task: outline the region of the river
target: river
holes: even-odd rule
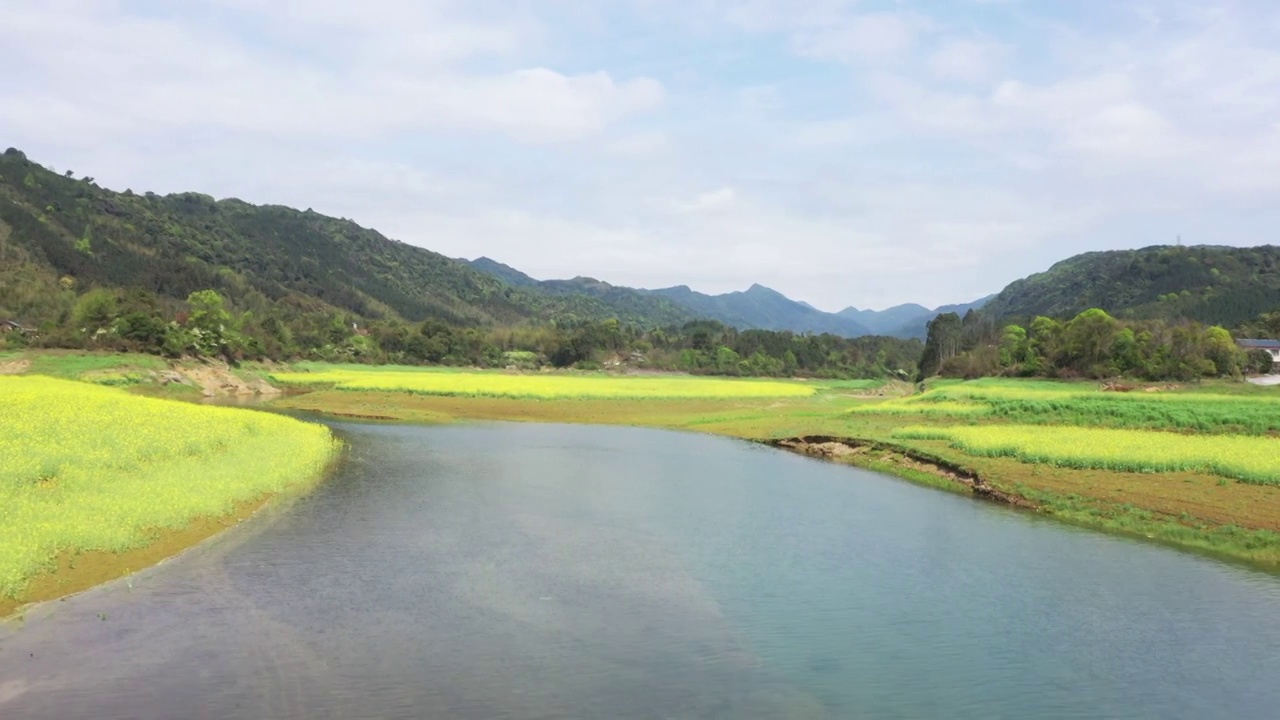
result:
[[[1280,709],[1280,578],[1141,542],[1074,529],[1030,514],[735,440],[644,429],[523,424],[436,427],[336,424],[353,449],[346,464],[314,493],[262,515],[165,564],[67,600],[38,606],[22,622],[0,626],[0,718],[302,718],[1266,718]]]

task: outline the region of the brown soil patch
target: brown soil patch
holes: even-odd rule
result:
[[[100,584],[123,577],[172,557],[233,526],[253,515],[269,501],[270,494],[260,498],[237,504],[231,513],[224,516],[199,518],[182,529],[175,530],[165,529],[156,531],[153,540],[146,546],[119,553],[97,551],[65,552],[56,557],[56,567],[33,578],[20,598],[16,599],[0,597],[0,619],[10,616],[27,604],[57,599],[83,591]]]
[[[26,359],[0,363],[0,375],[14,375],[21,374],[27,371],[31,364],[29,360]]]
[[[190,366],[174,365],[172,371],[177,373],[199,388],[205,397],[271,395],[282,392],[261,379],[246,380],[232,373],[227,365],[220,363]]]

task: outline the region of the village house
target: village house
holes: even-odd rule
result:
[[[12,320],[0,320],[0,334],[12,332],[16,332],[24,335],[30,333],[29,329],[17,322]]]
[[[1273,371],[1280,370],[1280,340],[1264,339],[1239,339],[1236,344],[1241,348],[1247,351],[1254,351],[1261,350],[1267,352],[1271,357],[1273,364]]]

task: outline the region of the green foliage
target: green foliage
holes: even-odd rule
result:
[[[81,238],[75,242],[74,249],[78,252],[90,257],[93,255],[92,246],[92,235],[91,226],[86,225],[84,232]]]
[[[83,331],[91,335],[110,326],[116,318],[118,313],[118,302],[117,295],[114,291],[103,289],[94,289],[77,298],[72,314],[72,322]]]
[[[938,373],[944,363],[953,358],[961,351],[963,325],[960,316],[954,313],[943,313],[927,324],[927,336],[923,355],[920,364],[919,371],[921,379]]]
[[[1173,324],[1158,320],[1118,320],[1099,308],[1090,308],[1064,323],[1045,316],[1036,317],[1028,329],[1016,324],[1006,325],[999,336],[980,336],[974,347],[937,365],[938,374],[968,378],[999,374],[1072,378],[1129,376],[1153,380],[1169,379],[1184,380],[1217,376],[1238,377],[1248,366],[1248,357],[1238,348],[1230,332],[1221,327],[1208,327],[1189,321]],[[938,338],[933,346],[928,345],[921,363],[922,372],[934,366],[930,347],[944,347],[945,338],[954,338],[955,332],[952,326],[948,334],[930,333]]]

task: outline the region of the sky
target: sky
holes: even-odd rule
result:
[[[1280,207],[1280,3],[1076,0],[888,0],[272,0],[5,0],[0,30],[0,146],[18,147],[35,161],[118,190],[189,191],[303,208],[342,217],[452,257],[490,256],[540,279],[589,276],[616,284],[654,288],[683,284],[714,294],[762,284],[826,310],[970,301],[1079,252],[1174,243],[1240,245],[1275,243]]]

